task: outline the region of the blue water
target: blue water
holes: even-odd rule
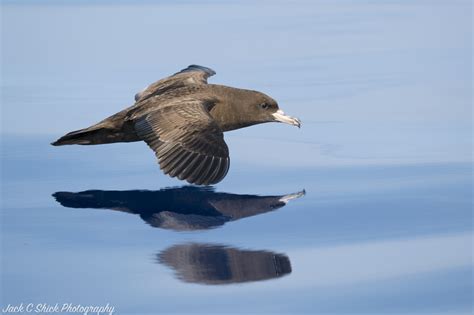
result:
[[[227,2],[113,1],[2,1],[1,272],[1,306],[27,304],[113,305],[116,314],[200,313],[373,314],[469,314],[473,311],[472,130],[472,3],[468,1],[233,1]],[[224,136],[231,152],[231,167],[226,179],[212,188],[198,188],[163,175],[146,143],[53,147],[48,144],[68,131],[85,127],[132,104],[133,95],[147,84],[195,62],[217,70],[210,82],[263,91],[276,99],[284,111],[304,121],[301,129],[281,124],[265,124],[228,133]]]

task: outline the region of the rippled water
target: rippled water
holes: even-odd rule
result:
[[[470,1],[348,1],[202,2],[71,2],[7,2],[2,3],[2,230],[2,284],[1,307],[23,303],[113,305],[117,314],[198,313],[221,313],[468,314],[472,311],[472,145],[471,126],[472,6]],[[302,118],[302,129],[278,124],[260,125],[226,134],[232,162],[226,179],[214,187],[189,186],[161,174],[152,153],[144,143],[54,147],[48,144],[65,132],[87,126],[131,104],[134,93],[147,84],[192,63],[204,64],[218,71],[210,82],[260,90],[274,97],[288,114]]]

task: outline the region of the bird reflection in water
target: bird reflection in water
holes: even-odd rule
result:
[[[178,188],[167,188],[156,191],[142,190],[116,191],[90,190],[76,193],[68,192],[57,192],[52,194],[63,207],[80,208],[109,209],[138,215],[151,226],[179,231],[184,231],[208,229],[224,225],[226,222],[233,221],[275,210],[284,206],[291,200],[303,196],[305,191],[292,194],[273,196],[242,195],[236,194],[215,192],[212,187],[203,187],[186,186]]]
[[[172,246],[157,254],[157,261],[162,264],[166,265],[174,270],[178,279],[186,282],[213,285],[239,283],[266,280],[278,278],[291,273],[291,266],[289,258],[286,255],[265,251],[244,250],[220,245],[202,244],[192,243]]]

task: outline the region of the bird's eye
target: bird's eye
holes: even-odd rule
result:
[[[266,109],[270,106],[266,103],[262,103],[261,105],[260,103],[260,107],[263,109]]]

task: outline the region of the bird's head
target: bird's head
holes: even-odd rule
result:
[[[218,106],[212,107],[210,113],[223,131],[227,131],[242,128],[253,125],[269,122],[277,122],[286,123],[294,126],[301,127],[301,122],[299,119],[286,115],[279,107],[277,103],[274,99],[267,95],[258,91],[248,90],[219,86],[217,90],[221,98]]]
[[[292,117],[285,114],[279,107],[277,102],[272,98],[260,92],[256,92],[256,97],[252,98],[255,100],[248,106],[250,106],[249,110],[254,112],[256,116],[260,122],[279,122],[289,124],[294,126],[301,127],[301,121],[297,118]]]

